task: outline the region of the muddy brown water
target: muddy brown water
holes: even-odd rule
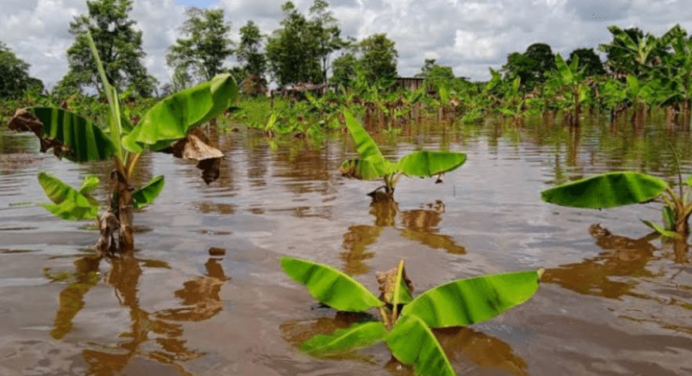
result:
[[[435,332],[459,375],[692,375],[692,269],[687,244],[675,244],[653,237],[639,219],[659,220],[659,203],[599,211],[562,208],[540,202],[540,191],[558,182],[609,170],[638,170],[674,181],[675,161],[669,145],[676,145],[684,174],[691,172],[692,151],[689,132],[651,125],[642,133],[588,121],[580,132],[532,123],[521,129],[490,122],[484,126],[417,127],[397,136],[378,135],[384,153],[393,158],[419,148],[441,148],[468,153],[467,165],[445,177],[445,184],[434,184],[434,180],[402,179],[396,193],[397,205],[371,206],[366,194],[379,183],[341,179],[336,170],[343,159],[354,154],[347,137],[335,136],[316,143],[290,139],[274,145],[245,131],[212,137],[226,153],[219,180],[207,186],[193,165],[164,155],[148,155],[142,162],[140,180],[164,173],[167,183],[157,203],[135,214],[137,251],[133,257],[99,261],[86,249],[96,241],[96,233],[82,223],[61,221],[30,202],[47,202],[36,180],[37,171],[50,171],[76,186],[86,172],[107,177],[108,165],[77,165],[38,153],[38,143],[29,135],[0,133],[0,375],[412,375],[393,361],[384,343],[337,359],[315,359],[299,352],[297,345],[316,333],[328,333],[360,318],[319,307],[303,287],[291,282],[279,268],[279,257],[288,254],[334,265],[376,290],[375,272],[389,269],[403,258],[417,293],[449,280],[482,274],[542,267],[547,269],[539,292],[528,303],[483,324]]]

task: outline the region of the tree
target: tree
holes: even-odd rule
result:
[[[43,84],[40,80],[30,77],[28,71],[30,65],[17,57],[4,43],[0,42],[0,98],[15,98],[21,96],[27,89],[34,88],[41,91],[43,90]]]
[[[326,83],[330,57],[333,52],[344,48],[347,44],[340,36],[341,31],[339,27],[337,19],[333,15],[328,9],[329,4],[323,0],[315,0],[310,10],[312,17],[310,23],[313,34],[311,38],[314,38],[317,45],[317,56],[321,62],[322,74],[322,80]]]
[[[593,49],[594,48],[579,48],[571,52],[567,61],[567,65],[571,65],[572,61],[576,58],[578,59],[579,69],[584,69],[584,75],[587,77],[606,74],[603,63]]]
[[[232,43],[229,36],[231,28],[229,24],[224,21],[224,9],[202,9],[191,7],[186,10],[187,19],[180,30],[187,39],[178,38],[175,44],[169,48],[167,56],[167,63],[169,67],[173,68],[178,76],[182,76],[184,71],[194,81],[201,82],[210,80],[222,72],[225,60],[233,54]]]
[[[360,63],[366,74],[366,77],[371,84],[382,78],[393,78],[397,76],[397,65],[398,53],[395,47],[395,43],[386,37],[385,33],[380,34],[375,34],[363,40],[359,43],[358,48],[361,53]]]
[[[528,47],[524,53],[512,53],[508,55],[508,61],[502,68],[506,78],[511,80],[517,77],[521,78],[521,83],[530,91],[533,87],[546,81],[545,72],[555,69],[555,57],[550,46],[542,43],[534,43]]]
[[[142,46],[142,32],[134,29],[135,21],[129,19],[129,13],[132,9],[133,0],[94,0],[87,1],[88,13],[77,17],[70,24],[70,33],[75,36],[75,41],[67,52],[69,67],[68,72],[62,80],[80,89],[87,87],[95,87],[100,93],[104,92],[94,59],[92,55],[86,35],[87,31],[92,34],[97,50],[102,60],[106,76],[112,85],[121,92],[131,86],[141,96],[151,96],[157,82],[153,76],[149,75],[142,61],[145,56]]]
[[[358,61],[354,53],[350,51],[335,59],[332,63],[332,75],[329,80],[331,83],[341,85],[345,87],[350,86],[351,81],[357,77],[357,69]]]
[[[266,59],[264,55],[261,51],[262,45],[262,40],[264,37],[261,33],[259,28],[251,19],[246,25],[240,28],[240,35],[241,37],[240,44],[237,51],[237,60],[241,63],[245,63],[243,69],[247,74],[251,74],[263,78],[266,71]]]
[[[420,73],[415,75],[415,77],[423,78],[427,81],[431,83],[436,87],[444,87],[448,89],[456,89],[457,80],[455,78],[452,68],[449,66],[441,66],[437,64],[435,59],[426,59]]]
[[[304,15],[299,12],[291,1],[287,1],[282,7],[284,17],[280,22],[281,28],[276,29],[268,39],[266,50],[267,60],[274,79],[280,86],[285,86],[293,83],[311,81],[317,83],[321,82],[324,78],[321,67],[319,47],[311,24]]]

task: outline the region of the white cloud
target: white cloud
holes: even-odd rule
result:
[[[436,58],[439,63],[452,66],[456,74],[478,79],[488,79],[488,65],[498,69],[505,62],[507,54],[516,51],[523,51],[534,42],[549,43],[555,51],[567,54],[575,48],[594,47],[611,39],[606,27],[611,24],[626,27],[636,26],[659,35],[678,22],[692,32],[692,7],[684,6],[684,0],[401,0],[331,0],[332,9],[342,25],[342,35],[362,38],[373,33],[385,33],[395,41],[399,54],[399,74],[407,76],[417,73],[426,58]],[[0,5],[0,40],[6,43],[23,59],[32,65],[30,72],[50,86],[63,76],[67,68],[65,50],[72,44],[72,37],[68,32],[69,22],[87,10],[84,0],[1,0]],[[178,38],[178,29],[185,20],[184,7],[171,0],[136,0],[131,15],[143,33],[147,68],[163,83],[169,80],[165,61],[166,48]],[[236,38],[238,29],[249,20],[255,21],[266,35],[279,25],[283,0],[220,0],[217,6],[225,10]],[[307,11],[313,0],[295,0],[295,4],[303,13]]]

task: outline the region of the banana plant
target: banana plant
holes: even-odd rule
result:
[[[350,110],[344,110],[344,117],[348,129],[355,142],[359,158],[349,159],[343,162],[339,170],[342,176],[364,180],[384,179],[384,186],[378,188],[369,194],[376,201],[393,201],[394,190],[401,176],[413,176],[424,178],[438,175],[438,182],[441,182],[440,176],[445,173],[456,169],[465,163],[466,155],[462,153],[437,151],[420,151],[412,152],[393,163],[383,157],[377,145],[360,123],[356,120]]]
[[[42,152],[52,149],[56,157],[80,163],[108,160],[114,162],[111,177],[115,183],[104,213],[99,215],[99,204],[89,194],[99,183],[97,178],[88,176],[80,189],[74,189],[50,174],[44,173],[39,174],[39,182],[53,204],[43,205],[50,211],[61,218],[74,220],[96,219],[102,236],[95,246],[100,253],[118,250],[129,251],[134,249],[133,210],[150,205],[163,188],[164,178],[158,175],[141,188],[132,187],[132,179],[142,155],[146,150],[172,153],[175,157],[199,161],[198,168],[203,170],[203,177],[207,183],[218,178],[220,160],[223,156],[222,152],[206,144],[204,134],[195,128],[219,115],[234,102],[237,95],[237,86],[231,75],[219,75],[210,81],[173,94],[157,103],[142,116],[135,126],[122,114],[118,94],[108,81],[91,35],[87,35],[108,103],[107,124],[101,124],[67,110],[55,107],[33,107],[18,110],[8,126],[11,130],[32,132],[39,138]],[[116,244],[114,237],[116,230],[120,241]]]
[[[413,284],[406,276],[403,259],[395,269],[377,273],[381,294],[379,298],[353,278],[328,265],[292,257],[281,257],[281,266],[285,273],[295,281],[307,287],[311,295],[320,302],[339,311],[364,312],[377,307],[381,320],[369,320],[357,323],[328,335],[321,334],[314,336],[301,344],[299,349],[313,356],[322,357],[339,355],[382,342],[386,343],[395,358],[407,366],[413,366],[415,375],[426,376],[455,376],[456,374],[440,344],[431,329],[438,328],[466,326],[488,320],[530,299],[538,289],[542,270],[535,270],[489,275],[452,281],[433,288],[413,298]]]
[[[692,184],[692,177],[685,180],[678,173],[679,185],[678,193],[663,180],[647,174],[634,172],[610,172],[582,179],[545,190],[541,193],[543,201],[563,206],[581,208],[602,209],[640,203],[646,203],[658,199],[662,200],[664,204],[661,211],[663,226],[642,219],[642,222],[662,235],[675,238],[680,237],[686,238],[689,234],[689,227],[688,220],[692,212],[691,190]]]

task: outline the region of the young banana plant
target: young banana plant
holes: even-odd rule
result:
[[[424,178],[438,176],[437,182],[441,182],[441,175],[445,173],[456,169],[465,163],[466,155],[462,153],[437,151],[420,151],[412,152],[393,163],[383,157],[377,145],[367,132],[355,118],[349,110],[344,110],[344,116],[347,127],[356,145],[359,158],[351,159],[344,161],[339,170],[343,176],[364,180],[384,179],[385,184],[369,194],[374,201],[393,200],[393,196],[396,185],[402,176],[414,176]]]
[[[692,183],[692,176],[683,182],[682,178],[679,174],[679,192],[677,192],[663,180],[646,174],[634,172],[610,172],[571,182],[541,192],[543,201],[563,206],[594,209],[609,208],[639,203],[646,203],[659,198],[665,203],[662,209],[662,226],[649,221],[641,220],[648,226],[665,236],[686,238],[689,234],[689,227],[688,220],[692,212],[692,204],[690,198]],[[688,187],[683,190],[683,185]]]
[[[433,288],[414,298],[412,282],[406,277],[403,259],[397,267],[385,272],[376,273],[381,293],[380,299],[353,278],[327,265],[291,257],[282,257],[281,265],[284,272],[295,281],[307,287],[311,295],[320,302],[337,310],[349,312],[365,312],[376,307],[379,311],[382,321],[369,320],[357,323],[328,335],[316,335],[301,344],[299,349],[313,356],[324,357],[339,355],[384,341],[396,359],[407,366],[413,366],[416,375],[427,376],[457,376],[431,329],[437,328],[465,326],[485,321],[529,300],[538,289],[542,270],[536,270],[490,275],[452,281]]]
[[[115,88],[111,86],[107,79],[91,35],[87,34],[109,106],[107,124],[100,124],[65,109],[54,107],[34,107],[18,110],[8,126],[11,130],[33,132],[40,140],[42,153],[52,149],[57,157],[80,163],[107,160],[113,160],[113,170],[111,175],[115,182],[110,201],[104,206],[109,209],[99,217],[99,204],[89,194],[100,183],[96,177],[88,176],[78,191],[51,175],[44,173],[39,174],[39,182],[53,204],[43,205],[50,211],[61,218],[74,220],[97,219],[102,238],[96,244],[97,251],[134,250],[134,230],[132,210],[151,204],[163,188],[164,176],[156,176],[145,186],[135,189],[131,183],[140,158],[146,150],[172,153],[175,157],[199,161],[198,168],[203,170],[203,177],[207,183],[218,178],[220,159],[223,153],[205,143],[205,136],[196,127],[215,118],[233,103],[237,95],[237,86],[231,75],[219,75],[210,81],[176,93],[160,101],[144,114],[136,125],[131,124],[121,113],[119,99]],[[119,236],[119,243],[115,243],[113,236],[116,231]]]

